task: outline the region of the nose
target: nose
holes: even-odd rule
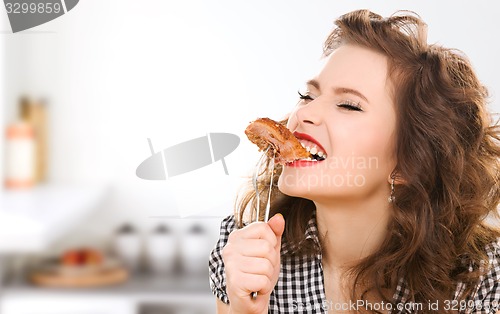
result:
[[[303,105],[296,110],[296,118],[298,123],[301,123],[315,125],[319,125],[322,123],[324,114],[323,109],[319,102],[315,99],[306,104]]]

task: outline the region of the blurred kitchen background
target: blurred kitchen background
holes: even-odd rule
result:
[[[405,1],[386,1],[376,4],[366,1],[258,1],[222,0],[147,1],[83,0],[64,16],[32,29],[12,34],[5,10],[0,8],[0,125],[3,134],[0,143],[0,172],[3,182],[0,197],[0,314],[126,314],[215,313],[215,300],[209,289],[207,265],[208,254],[217,240],[220,220],[232,212],[235,196],[245,182],[258,158],[256,150],[246,139],[243,130],[252,119],[264,116],[280,119],[296,104],[298,89],[319,69],[322,44],[336,17],[353,9],[367,8],[386,16],[399,9],[415,10],[429,25],[429,41],[459,48],[468,55],[486,86],[491,90],[491,110],[500,112],[499,101],[500,45],[492,35],[496,30],[498,5],[488,1]],[[151,154],[148,138],[157,151],[211,132],[226,132],[238,135],[241,140],[239,147],[225,159],[229,174],[225,176],[222,162],[164,181],[146,181],[135,176],[136,167]]]

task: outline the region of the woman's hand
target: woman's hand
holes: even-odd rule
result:
[[[253,313],[257,314],[267,313],[270,294],[273,290],[277,282],[280,271],[280,259],[281,237],[283,233],[285,224],[284,218],[281,214],[277,214],[270,219],[267,223],[261,222],[253,223],[241,229],[233,231],[230,235],[227,243],[222,252],[226,275],[227,292],[230,304],[231,313]],[[250,294],[255,291],[259,293],[254,301]]]

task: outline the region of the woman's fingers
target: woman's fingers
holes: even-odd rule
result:
[[[251,257],[259,257],[266,258],[270,259],[271,263],[275,264],[278,262],[277,257],[280,257],[276,255],[277,248],[271,245],[268,241],[261,239],[245,239],[245,245],[242,246],[240,252],[242,256]]]
[[[226,265],[230,265],[230,270],[234,273],[239,272],[248,274],[263,275],[268,276],[271,281],[275,274],[276,269],[279,268],[279,251],[277,252],[273,249],[263,249],[260,247],[255,245],[261,245],[264,247],[270,247],[270,245],[261,240],[254,240],[251,241],[253,245],[248,244],[242,247],[232,248],[235,246],[228,244],[224,249],[223,254],[223,258]]]
[[[229,237],[228,242],[222,250],[222,256],[225,268],[228,298],[229,297],[232,310],[236,312],[240,311],[247,313],[249,308],[257,309],[267,312],[266,308],[269,301],[269,296],[277,282],[280,271],[280,261],[281,237],[284,227],[284,218],[280,215],[275,215],[268,223],[258,222],[232,232]],[[259,298],[253,300],[250,296],[252,292],[258,292]]]
[[[278,241],[275,234],[267,223],[261,222],[256,222],[249,225],[242,229],[236,230],[231,233],[228,240],[235,239],[263,239],[269,242],[273,247],[277,245]]]
[[[271,294],[270,293],[274,287],[274,285],[270,279],[267,276],[261,275],[243,273],[236,278],[228,278],[227,286],[232,286],[235,288],[234,294],[240,298],[248,302],[252,302],[250,296],[252,292],[257,291],[261,295]]]
[[[273,275],[274,275],[275,265],[272,264],[269,259],[265,258],[250,258],[246,257],[240,260],[240,270],[244,273],[250,274],[263,275],[267,277],[271,280]]]

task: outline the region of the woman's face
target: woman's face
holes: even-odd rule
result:
[[[390,192],[389,186],[390,176],[396,164],[394,155],[396,115],[391,93],[390,82],[387,77],[388,71],[387,57],[371,50],[353,45],[343,45],[334,51],[328,58],[323,68],[318,75],[308,82],[305,90],[301,92],[300,101],[290,115],[287,127],[297,136],[304,146],[311,148],[311,152],[327,157],[321,161],[299,161],[285,165],[278,184],[281,191],[287,195],[303,197],[316,201],[348,199],[357,199],[383,195],[388,196]]]

